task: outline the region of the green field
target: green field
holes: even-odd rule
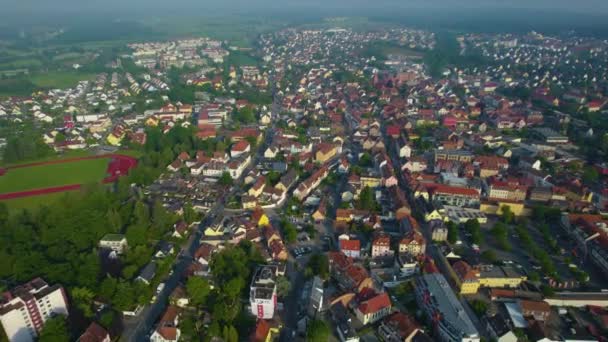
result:
[[[78,72],[66,71],[56,71],[52,72],[44,73],[32,75],[31,80],[36,86],[43,88],[66,88],[75,86],[79,81],[88,80],[95,78],[95,74]]]
[[[105,177],[109,159],[105,158],[100,159],[82,160],[73,162],[65,163],[44,165],[14,169],[9,169],[6,174],[0,177],[0,193],[30,190],[34,189],[74,184],[98,182]]]

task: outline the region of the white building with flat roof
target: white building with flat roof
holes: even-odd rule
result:
[[[274,314],[277,303],[277,291],[276,286],[277,266],[273,265],[261,265],[257,269],[250,286],[250,304],[252,314],[259,319],[273,319]]]
[[[34,341],[43,327],[45,322],[51,317],[58,314],[64,315],[68,316],[68,310],[67,297],[63,288],[59,285],[49,286],[42,278],[37,278],[25,284],[16,287],[9,291],[4,292],[0,298],[0,320],[9,341],[14,342],[29,342]]]

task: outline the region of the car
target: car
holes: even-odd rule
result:
[[[156,290],[156,294],[160,294],[162,292],[165,287],[165,283],[160,283],[157,288]]]

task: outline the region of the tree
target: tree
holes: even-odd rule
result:
[[[458,231],[457,227],[455,223],[451,221],[446,222],[446,226],[448,230],[448,234],[447,239],[449,243],[453,244],[457,242],[458,238]]]
[[[374,209],[376,205],[376,203],[373,190],[368,186],[367,186],[362,189],[362,190],[359,197],[358,204],[358,208],[364,210],[370,210],[370,211]]]
[[[72,289],[71,294],[73,301],[78,309],[82,312],[84,316],[89,318],[93,316],[93,311],[91,307],[95,296],[94,292],[87,288],[81,287],[76,287]]]
[[[291,290],[291,284],[289,280],[289,279],[284,276],[279,276],[276,281],[277,283],[277,293],[280,298],[287,296]]]
[[[496,262],[497,258],[496,253],[492,250],[485,250],[485,251],[481,253],[481,257],[484,261],[488,263],[492,263]]]
[[[205,304],[208,296],[211,290],[209,283],[206,279],[198,277],[190,277],[187,282],[186,287],[188,294],[189,295],[193,305],[197,306],[201,306]]]
[[[592,166],[585,166],[584,169],[583,173],[582,178],[585,183],[592,183],[596,182],[599,178],[599,174],[596,168]]]
[[[65,342],[70,340],[70,339],[66,323],[66,316],[58,315],[48,319],[44,324],[43,328],[40,332],[39,339],[37,339],[41,342]]]
[[[329,262],[327,256],[324,254],[313,254],[309,260],[307,267],[313,275],[318,275],[321,279],[326,280],[329,278]]]
[[[508,239],[508,230],[505,224],[501,222],[497,222],[494,226],[491,232],[497,241],[498,244],[501,249],[507,251],[511,251],[512,247]]]
[[[474,300],[471,302],[471,306],[473,310],[478,317],[482,317],[486,314],[488,307],[487,303],[485,301],[479,300]]]
[[[464,226],[466,231],[470,233],[471,234],[471,238],[473,243],[479,245],[481,242],[481,235],[480,226],[479,222],[475,219],[470,219],[466,221]]]
[[[501,208],[502,214],[501,212],[501,217],[502,221],[508,224],[512,223],[514,219],[515,216],[510,207],[506,205],[503,205]]]
[[[314,319],[309,325],[307,329],[306,340],[312,342],[327,342],[329,339],[330,332],[329,328],[325,322],[318,319]]]
[[[218,181],[218,183],[224,186],[230,186],[233,184],[233,180],[229,172],[223,172],[221,176]]]
[[[293,223],[286,219],[282,219],[281,222],[282,229],[284,237],[287,243],[293,243],[296,241],[297,237],[297,231],[295,226]]]
[[[184,221],[190,224],[196,221],[199,217],[198,213],[195,211],[191,203],[192,202],[186,202],[186,203],[183,208],[184,213],[183,215]]]

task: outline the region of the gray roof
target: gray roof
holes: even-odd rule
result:
[[[431,297],[431,304],[437,311],[441,313],[442,320],[441,324],[453,333],[457,332],[465,336],[480,336],[472,321],[466,312],[462,304],[458,299],[450,287],[447,281],[443,275],[438,273],[430,273],[419,277],[419,282]]]
[[[138,279],[144,280],[148,282],[149,282],[154,278],[157,266],[155,262],[151,261],[153,262],[148,263],[140,272]]]

